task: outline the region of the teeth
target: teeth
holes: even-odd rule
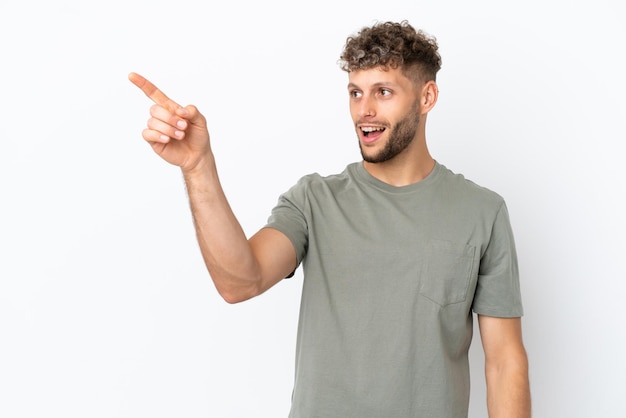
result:
[[[367,132],[368,133],[376,131],[380,131],[384,130],[384,128],[376,127],[363,127],[361,128],[363,132]]]

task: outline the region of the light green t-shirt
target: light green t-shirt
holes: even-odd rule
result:
[[[419,417],[438,418],[467,417],[470,384],[467,352],[472,338],[472,312],[496,317],[517,317],[522,315],[517,262],[513,236],[504,200],[494,192],[476,185],[438,163],[428,177],[418,183],[401,187],[391,186],[371,176],[360,163],[352,163],[341,174],[325,177],[315,174],[306,176],[280,198],[266,225],[281,231],[293,242],[304,277],[296,353],[296,370],[290,418],[398,418]]]

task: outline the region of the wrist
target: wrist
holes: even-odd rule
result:
[[[196,178],[200,177],[203,178],[209,175],[213,172],[216,172],[216,168],[214,159],[212,154],[209,150],[205,156],[201,157],[193,163],[185,165],[180,166],[181,172],[185,178]]]
[[[202,159],[192,166],[188,167],[180,167],[189,197],[193,200],[206,200],[214,197],[216,192],[221,190],[219,179],[214,159],[210,156]]]

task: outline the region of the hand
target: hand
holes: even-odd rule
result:
[[[209,133],[206,124],[206,120],[194,105],[182,107],[167,96],[152,83],[137,73],[129,73],[129,80],[138,87],[155,103],[150,109],[150,118],[147,123],[147,128],[142,133],[142,137],[150,144],[154,151],[166,161],[179,167],[184,171],[192,171],[203,159],[212,158]]]

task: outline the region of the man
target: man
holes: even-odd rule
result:
[[[141,76],[131,73],[130,80],[155,102],[143,137],[163,159],[180,167],[185,179],[201,253],[217,289],[228,303],[240,302],[261,294],[303,265],[304,279],[297,345],[295,382],[290,417],[358,418],[467,417],[469,394],[468,350],[472,336],[472,311],[477,314],[485,356],[489,417],[530,417],[530,402],[527,359],[521,336],[522,309],[514,243],[505,203],[500,196],[455,174],[431,157],[425,139],[426,118],[439,97],[435,77],[442,64],[435,39],[405,23],[385,22],[364,29],[348,39],[341,57],[342,69],[348,73],[349,102],[363,161],[349,165],[342,173],[331,176],[307,175],[281,197],[266,225],[248,240],[229,206],[220,184],[205,119],[194,106],[179,106]]]

